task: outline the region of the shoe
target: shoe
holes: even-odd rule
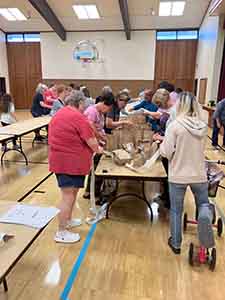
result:
[[[83,198],[86,199],[90,199],[90,193],[89,192],[85,192],[83,195]]]
[[[212,226],[212,212],[209,206],[208,205],[206,206],[202,206],[199,208],[198,221],[198,236],[200,244],[206,248],[213,248],[215,244],[213,231]]]
[[[106,218],[106,213],[108,204],[106,203],[103,205],[98,209],[97,208],[94,212],[90,207],[90,211],[92,215],[91,217],[87,217],[86,219],[86,223],[90,225],[94,225],[92,224],[99,222],[104,219]]]
[[[109,197],[108,197],[101,195],[98,200],[97,199],[95,203],[97,206],[101,206],[105,204],[105,203],[109,203]]]
[[[219,147],[221,146],[216,145],[218,146],[213,146],[213,150],[217,150],[217,151],[222,149]]]
[[[54,238],[55,242],[62,243],[75,243],[79,241],[80,241],[80,235],[77,233],[73,233],[69,231],[65,230],[63,231],[57,231],[56,234]]]
[[[174,254],[179,255],[181,253],[181,249],[179,248],[175,248],[172,244],[172,238],[171,236],[168,240],[168,244],[171,249],[174,253]]]
[[[77,219],[73,219],[69,221],[66,227],[66,229],[68,229],[80,226],[82,225],[82,220],[78,218]]]

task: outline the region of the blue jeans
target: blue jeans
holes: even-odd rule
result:
[[[206,182],[207,183],[184,184],[169,183],[170,199],[171,204],[170,213],[170,228],[172,240],[172,245],[176,248],[180,248],[182,241],[182,219],[184,199],[187,187],[190,186],[191,190],[194,195],[196,206],[198,208],[202,205],[208,205],[208,207],[210,207],[208,197],[208,183]]]
[[[216,120],[213,120],[213,126],[212,141],[212,145],[214,146],[218,146],[218,137],[220,130],[221,129],[217,127],[217,123]],[[225,126],[223,125],[222,125],[224,128],[223,143],[224,146],[225,144]]]

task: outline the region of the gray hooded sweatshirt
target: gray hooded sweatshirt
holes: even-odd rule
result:
[[[165,137],[163,142],[160,147],[160,151],[161,155],[169,160],[169,182],[174,183],[184,184],[199,183],[203,183],[207,182],[207,178],[205,166],[205,159],[204,152],[205,142],[207,134],[207,125],[202,121],[198,119],[191,117],[187,117],[183,118],[178,118],[170,124],[167,129]]]

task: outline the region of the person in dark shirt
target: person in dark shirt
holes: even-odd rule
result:
[[[31,109],[31,113],[33,117],[39,117],[43,115],[45,115],[46,109],[45,111],[44,98],[44,93],[47,89],[47,85],[46,87],[45,85],[40,83],[37,87],[36,92],[36,94],[34,96]]]
[[[144,100],[143,101],[132,108],[129,109],[129,111],[144,109],[150,112],[146,118],[146,121],[150,123],[153,131],[157,131],[157,121],[153,118],[157,115],[158,117],[157,109],[158,111],[158,107],[153,102],[152,104],[153,91],[148,89],[149,90],[145,90],[144,96]]]
[[[107,112],[106,118],[105,131],[107,134],[111,134],[112,130],[116,128],[124,125],[128,125],[132,126],[133,125],[131,122],[124,120],[119,121],[120,115],[121,110],[124,109],[130,99],[126,92],[122,92],[117,95],[117,96],[111,111],[108,114]]]
[[[46,111],[44,101],[44,92],[48,89],[46,85],[39,83],[36,90],[36,94],[34,96],[31,109],[31,113],[34,118],[42,116],[47,114]],[[44,139],[40,134],[40,130],[36,130],[35,133],[35,140],[40,141],[41,141]]]
[[[218,137],[221,127],[223,127],[223,143],[222,147],[225,148],[225,99],[223,99],[216,105],[216,109],[213,115],[213,125],[212,142],[212,146],[213,146],[215,150],[220,150],[220,148],[218,145]]]

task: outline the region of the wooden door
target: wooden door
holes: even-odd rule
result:
[[[155,75],[155,89],[160,82],[165,80],[184,90],[190,91],[194,92],[195,76],[196,57],[197,49],[197,40],[176,40],[174,41],[157,41],[156,46],[156,52]]]
[[[7,46],[8,61],[9,67],[10,89],[17,109],[28,109],[31,107],[33,95],[34,95],[37,84],[41,81],[42,77],[41,66],[41,62],[40,43],[8,43]]]

